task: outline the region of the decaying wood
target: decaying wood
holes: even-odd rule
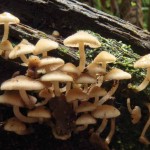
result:
[[[88,29],[98,33],[105,37],[114,38],[118,40],[121,40],[126,43],[131,45],[135,49],[137,53],[142,54],[142,55],[148,53],[150,49],[150,33],[139,28],[125,21],[97,10],[86,5],[78,2],[75,0],[14,0],[16,1],[9,0],[5,1],[1,2],[0,10],[1,12],[6,11],[10,12],[14,14],[20,18],[22,23],[26,24],[50,34],[54,30],[58,30],[64,38],[65,37],[78,30],[83,29]]]
[[[41,38],[45,38],[50,39],[59,43],[60,49],[58,50],[54,50],[50,52],[49,51],[49,55],[51,55],[57,57],[63,58],[65,61],[66,62],[71,62],[75,64],[77,64],[79,59],[77,57],[74,50],[70,49],[69,49],[66,53],[64,49],[67,49],[67,47],[66,47],[62,44],[62,40],[64,39],[60,38],[56,38],[53,36],[47,34],[38,30],[34,29],[33,28],[26,25],[20,24],[18,25],[14,25],[10,26],[10,38],[13,38],[13,40],[20,41],[23,39],[27,39],[30,42],[34,44]]]

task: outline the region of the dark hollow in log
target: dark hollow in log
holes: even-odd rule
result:
[[[6,11],[10,12],[17,16],[21,19],[21,22],[48,33],[50,33],[54,30],[58,30],[64,38],[65,37],[78,30],[83,29],[88,29],[98,33],[105,37],[114,38],[120,40],[129,44],[135,49],[137,53],[142,54],[142,55],[148,53],[150,49],[150,33],[139,28],[125,21],[113,16],[107,14],[90,7],[75,0],[18,0],[13,1],[9,0],[5,1],[1,0],[1,4],[0,9],[1,12]]]

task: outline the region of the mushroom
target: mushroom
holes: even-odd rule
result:
[[[148,86],[150,79],[150,54],[148,54],[142,57],[134,63],[134,68],[147,68],[147,73],[145,78],[141,84],[138,86],[133,88],[138,92],[143,90]],[[131,82],[128,86],[130,88],[132,88]]]
[[[85,67],[86,59],[84,48],[85,45],[87,45],[92,48],[97,48],[101,46],[101,45],[97,38],[85,31],[78,31],[78,32],[66,38],[63,43],[64,43],[65,46],[74,47],[79,47],[80,60],[79,67],[80,72],[82,72],[83,71]]]
[[[134,124],[138,123],[141,118],[141,108],[139,106],[135,106],[134,109],[131,108],[130,99],[129,97],[127,100],[127,107],[130,114],[131,114],[132,122]]]
[[[28,129],[27,128],[25,124],[16,118],[15,117],[11,117],[13,118],[8,119],[5,124],[4,127],[4,129],[5,131],[14,132],[19,135],[25,135],[30,133],[31,131]]]
[[[74,80],[80,75],[79,69],[73,64],[71,63],[66,63],[65,65],[58,69],[60,70],[67,73],[68,75],[72,76]],[[63,89],[67,92],[66,93],[71,89],[71,82],[67,82],[67,84],[65,88]]]
[[[103,119],[101,124],[99,128],[98,128],[96,132],[99,134],[102,133],[105,128],[107,124],[108,118],[111,118],[111,129],[108,135],[105,140],[107,144],[109,144],[111,140],[115,130],[115,120],[114,118],[118,117],[120,115],[120,111],[116,108],[114,106],[108,105],[102,105],[98,106],[92,113],[92,116],[99,119]]]
[[[97,103],[99,104],[97,105],[102,105],[104,103],[109,99],[111,98],[111,97],[116,91],[119,85],[119,82],[120,80],[131,79],[131,75],[128,73],[122,70],[117,68],[113,68],[110,72],[107,73],[104,80],[107,81],[114,80],[114,84],[112,88],[108,91],[106,95],[100,99]]]
[[[94,104],[90,102],[84,101],[86,102],[81,102],[81,103],[75,110],[76,113],[82,113],[85,112],[83,113],[90,112],[96,109],[97,105]]]
[[[77,79],[76,77],[75,83],[80,84],[84,84],[84,87],[83,88],[86,93],[88,90],[88,84],[93,84],[97,82],[96,78],[92,76],[87,73],[81,73],[79,77]]]
[[[38,65],[38,69],[45,69],[46,71],[46,73],[57,70],[59,68],[64,65],[64,60],[60,58],[50,57],[46,57],[48,58],[42,58],[39,63]]]
[[[83,101],[87,101],[88,97],[89,96],[80,89],[78,88],[72,88],[74,89],[71,89],[67,92],[66,97],[66,101],[69,103],[73,102],[71,103],[73,103],[74,111],[78,106],[78,100]]]
[[[88,92],[89,98],[90,98],[94,97],[95,99],[94,103],[97,103],[99,101],[99,97],[104,96],[107,94],[107,91],[103,88],[96,86],[94,86],[90,88]]]
[[[15,106],[24,107],[25,105],[23,101],[18,92],[14,91],[5,91],[4,94],[0,95],[0,103],[2,104],[6,104],[14,106],[15,104]]]
[[[8,40],[6,40],[0,43],[0,50],[1,54],[0,55],[2,55],[2,57],[5,57],[3,58],[8,59],[9,55],[9,54],[13,49],[13,47],[10,41]]]
[[[13,50],[10,52],[9,57],[10,59],[14,59],[18,57],[20,57],[21,60],[26,64],[28,64],[28,59],[25,54],[29,54],[34,52],[33,51],[35,48],[35,46],[27,41],[28,40],[23,39],[19,44],[15,46]]]
[[[29,111],[27,114],[28,117],[38,118],[39,119],[39,123],[43,123],[45,119],[47,119],[51,118],[51,114],[49,110],[45,107],[43,106],[38,106],[40,107],[36,107],[35,109]]]
[[[140,142],[145,144],[148,145],[150,144],[150,140],[148,140],[146,136],[145,137],[146,132],[150,126],[150,115],[149,116],[149,118],[146,123],[139,138],[139,140]],[[150,103],[146,103],[147,109],[148,107],[149,114],[150,114]]]
[[[35,48],[35,50],[33,52],[34,55],[42,54],[43,57],[47,57],[47,51],[50,51],[58,48],[59,47],[58,43],[49,39],[41,39],[36,43]]]
[[[55,96],[60,96],[59,82],[72,82],[73,80],[73,78],[72,77],[68,75],[63,72],[59,71],[55,71],[48,73],[44,75],[40,78],[41,81],[48,82],[52,82],[54,86]]]
[[[4,34],[2,40],[2,42],[7,40],[8,39],[9,29],[9,24],[16,24],[20,23],[20,20],[18,18],[7,12],[3,12],[5,13],[1,13],[0,16],[0,24],[4,24]]]
[[[86,114],[81,115],[76,121],[75,124],[78,125],[82,125],[76,128],[76,132],[82,131],[86,129],[88,126],[88,125],[92,124],[96,124],[96,119],[91,116],[91,115],[86,113]]]
[[[94,63],[103,65],[102,66],[102,67],[106,73],[106,68],[108,63],[112,63],[116,61],[116,57],[115,56],[111,54],[106,51],[101,51],[95,58],[93,62]]]
[[[18,90],[20,94],[21,97],[26,105],[27,106],[30,108],[31,107],[36,103],[36,98],[34,101],[33,97],[32,97],[28,95],[27,95],[26,91],[36,90],[40,90],[45,88],[45,85],[39,81],[38,80],[34,80],[28,77],[22,75],[18,75],[20,76],[17,76],[13,78],[9,79],[5,81],[1,84],[1,90]]]

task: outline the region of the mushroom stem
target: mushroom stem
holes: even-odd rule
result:
[[[25,55],[21,55],[20,58],[23,62],[27,64],[28,62],[28,60],[26,56]]]
[[[25,104],[25,105],[30,106],[30,100],[25,90],[19,90],[19,93],[21,97]]]
[[[47,57],[47,52],[43,52],[42,55],[43,59],[45,57]]]
[[[111,118],[111,129],[107,137],[106,137],[105,141],[108,145],[110,143],[115,131],[115,118]]]
[[[57,81],[53,82],[54,89],[55,95],[56,96],[58,96],[59,98],[60,94],[59,83],[60,82]]]
[[[95,102],[93,103],[97,103],[99,100],[99,96],[95,96]]]
[[[98,77],[98,79],[97,86],[100,87],[101,87],[101,86],[103,82],[104,76],[102,75]]]
[[[101,124],[97,130],[96,129],[96,134],[97,132],[100,136],[100,133],[102,133],[106,127],[108,122],[108,119],[105,117],[104,117]]]
[[[8,39],[9,29],[9,23],[5,23],[4,26],[4,34],[2,40],[2,42],[7,40]]]
[[[47,98],[45,99],[41,102],[35,104],[35,107],[43,106],[47,104],[49,102],[50,98]]]
[[[13,106],[13,110],[15,117],[19,119],[21,121],[27,123],[34,123],[39,121],[39,119],[35,118],[28,117],[23,115],[20,111],[19,107],[17,106]]]
[[[138,91],[138,92],[143,90],[148,86],[150,78],[150,68],[147,68],[147,73],[145,78],[142,83],[138,86],[136,87],[136,91]]]
[[[19,93],[26,106],[28,106],[30,109],[33,105],[33,104],[30,99],[25,90],[19,90]]]
[[[81,42],[79,44],[79,50],[80,58],[79,67],[79,71],[82,72],[83,71],[85,67],[86,59],[84,48],[84,44],[85,43]]]
[[[104,97],[102,97],[98,102],[97,101],[98,105],[102,105],[104,103],[109,99],[111,98],[111,97],[116,91],[119,85],[119,81],[115,82],[114,82],[113,86]]]
[[[145,125],[141,134],[141,136],[145,136],[145,134],[150,125],[150,116],[149,118]]]
[[[130,103],[130,98],[127,98],[127,107],[130,114],[132,113],[132,111]]]

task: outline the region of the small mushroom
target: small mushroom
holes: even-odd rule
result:
[[[141,108],[139,106],[135,106],[134,109],[131,108],[130,99],[129,97],[127,100],[127,107],[130,114],[131,114],[132,122],[134,124],[138,123],[141,118]]]
[[[7,12],[3,12],[5,13],[0,14],[0,24],[4,24],[4,34],[2,40],[2,42],[7,40],[8,39],[9,29],[9,24],[16,24],[20,23],[20,20],[18,18]]]
[[[142,57],[134,63],[134,68],[147,68],[147,73],[144,80],[143,81],[139,86],[135,87],[134,86],[134,90],[136,90],[138,92],[144,90],[148,85],[150,81],[150,54],[148,54]],[[130,88],[132,88],[131,82],[128,86]]]
[[[122,70],[117,68],[113,68],[110,72],[107,73],[105,77],[105,81],[107,81],[114,80],[114,84],[112,88],[109,90],[107,94],[98,101],[98,105],[101,105],[109,99],[111,98],[111,97],[116,91],[119,85],[119,82],[120,80],[131,79],[131,75],[128,73]]]
[[[44,84],[37,80],[34,80],[28,77],[22,75],[18,75],[20,76],[17,76],[13,78],[9,79],[5,81],[1,84],[1,90],[18,90],[20,94],[21,97],[26,105],[27,106],[30,108],[31,107],[37,102],[35,101],[33,101],[33,97],[32,97],[28,95],[27,95],[26,91],[35,90],[40,90],[45,88],[46,86]]]
[[[108,63],[112,63],[116,61],[116,57],[115,56],[111,54],[106,51],[101,51],[95,58],[93,62],[94,63],[103,65],[102,66],[102,67],[106,73],[106,68]]]
[[[19,135],[25,135],[30,133],[31,131],[28,129],[27,128],[25,124],[16,118],[15,117],[11,117],[13,118],[8,119],[5,124],[4,127],[4,129],[5,131],[14,132]]]
[[[47,119],[51,118],[51,114],[50,111],[43,106],[38,106],[40,107],[36,107],[35,109],[29,111],[27,114],[28,117],[38,118],[39,119],[39,123],[43,123],[45,119]]]
[[[96,78],[92,76],[87,73],[81,73],[79,77],[77,79],[76,77],[75,83],[80,84],[84,84],[84,88],[83,86],[84,92],[86,92],[88,91],[88,84],[93,84],[97,82]]]
[[[76,132],[82,131],[86,129],[88,126],[88,125],[92,124],[96,124],[96,119],[91,116],[91,115],[86,113],[86,114],[81,115],[76,121],[76,123],[75,121],[76,125],[82,125],[76,128]]]
[[[58,43],[49,39],[41,39],[36,43],[35,48],[35,50],[33,52],[34,55],[42,54],[43,57],[47,57],[47,52],[58,48],[59,47]]]
[[[64,43],[65,46],[74,47],[79,47],[80,60],[79,67],[80,72],[82,72],[85,68],[86,58],[85,53],[84,46],[87,45],[92,48],[97,48],[101,46],[101,45],[97,38],[85,31],[78,31],[78,32],[66,38],[63,43]]]
[[[99,117],[99,119],[103,119],[101,124],[99,128],[98,128],[96,132],[99,134],[104,130],[107,124],[108,118],[111,118],[111,129],[107,137],[106,136],[106,140],[105,140],[107,144],[109,144],[111,140],[115,130],[115,120],[114,118],[118,117],[120,115],[120,111],[116,108],[114,106],[108,105],[100,105],[102,106],[98,106],[92,113],[92,116],[98,119]]]
[[[74,89],[71,89],[67,92],[66,97],[66,101],[69,103],[73,103],[74,111],[78,106],[78,100],[83,101],[87,101],[88,97],[89,96],[80,89],[78,88],[72,88]]]
[[[89,98],[90,98],[94,97],[95,99],[94,103],[97,103],[99,101],[99,97],[104,96],[107,94],[107,91],[103,88],[96,86],[94,86],[91,88],[90,89],[88,92]]]
[[[58,96],[60,96],[60,93],[59,82],[72,82],[73,80],[73,78],[72,77],[68,75],[63,72],[59,71],[55,71],[48,73],[44,75],[40,78],[41,81],[48,82],[52,82],[54,86],[55,95]]]
[[[8,59],[9,55],[9,54],[13,49],[13,47],[10,41],[8,40],[1,42],[0,45],[0,50],[1,54],[0,55],[6,59]]]

